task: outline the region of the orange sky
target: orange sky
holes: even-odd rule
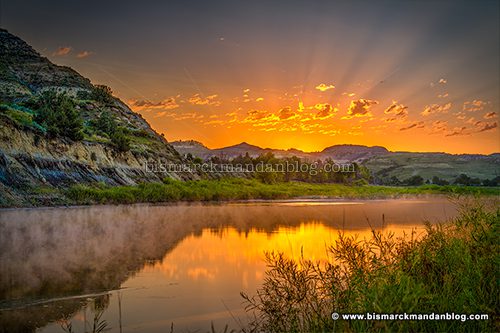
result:
[[[212,148],[246,142],[264,147],[317,151],[335,144],[380,145],[394,151],[441,151],[453,153],[500,153],[500,136],[498,128],[500,97],[500,4],[496,1],[285,1],[159,2],[146,6],[136,1],[122,1],[119,10],[112,2],[94,1],[99,8],[90,15],[82,15],[91,4],[58,0],[49,3],[32,3],[28,6],[18,1],[7,2],[4,7],[4,26],[27,41],[55,63],[70,66],[96,83],[107,85],[169,140],[198,140]]]
[[[335,82],[319,82],[314,89],[307,91],[301,87],[295,87],[288,91],[280,92],[248,88],[242,89],[239,95],[223,97],[217,93],[203,95],[199,93],[190,96],[176,95],[157,102],[128,100],[134,110],[142,114],[156,129],[165,134],[169,140],[192,139],[200,141],[213,149],[245,141],[262,147],[281,148],[296,148],[306,151],[317,151],[331,145],[343,143],[384,146],[391,150],[422,151],[444,151],[452,153],[482,153],[487,154],[499,151],[499,134],[497,126],[497,112],[491,102],[477,99],[460,103],[451,101],[446,79],[440,77],[435,84],[429,83],[427,89],[436,95],[435,99],[418,108],[388,97],[376,99],[363,98],[366,91],[383,84],[370,82],[348,91],[336,91]]]

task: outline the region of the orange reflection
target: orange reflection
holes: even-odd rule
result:
[[[339,237],[338,230],[318,222],[301,223],[299,227],[290,227],[280,226],[275,232],[269,233],[253,228],[248,232],[238,232],[233,226],[217,230],[209,229],[204,229],[200,236],[191,235],[186,238],[169,254],[160,262],[144,268],[143,272],[147,273],[162,272],[165,277],[177,279],[221,281],[227,278],[227,267],[239,272],[238,279],[244,288],[248,288],[250,275],[255,280],[261,281],[265,272],[264,253],[273,251],[284,253],[287,257],[299,261],[302,255],[306,260],[323,261],[329,260],[328,247],[334,244]],[[408,234],[415,230],[419,232],[423,230],[423,226],[405,226],[389,225],[384,232],[391,231],[397,236],[403,236],[404,233]],[[349,236],[355,236],[359,239],[368,239],[372,236],[369,228],[360,230],[345,230],[344,233]]]

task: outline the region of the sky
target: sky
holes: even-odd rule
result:
[[[71,66],[94,83],[107,85],[170,141],[194,139],[214,148],[246,142],[264,147],[316,151],[335,144],[381,145],[393,151],[411,151],[488,154],[500,151],[498,120],[500,100],[500,1],[339,1],[295,0],[253,1],[125,1],[1,0],[0,25],[22,38],[56,64]]]

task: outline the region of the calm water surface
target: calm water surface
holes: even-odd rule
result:
[[[444,221],[456,215],[455,207],[445,199],[424,200],[314,201],[260,202],[238,204],[153,206],[147,205],[8,210],[0,211],[0,332],[63,332],[71,324],[73,332],[89,332],[95,324],[105,325],[109,332],[169,332],[172,324],[175,332],[208,332],[212,321],[216,329],[222,330],[225,325],[237,329],[249,322],[239,292],[255,293],[262,283],[266,268],[263,258],[266,251],[280,251],[293,258],[304,257],[317,260],[327,260],[327,246],[334,243],[339,231],[369,238],[370,226],[399,234],[424,231],[422,223]]]

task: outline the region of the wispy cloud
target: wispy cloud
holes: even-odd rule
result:
[[[290,119],[295,117],[296,115],[296,114],[289,105],[288,107],[281,108],[278,112],[278,117],[282,120]]]
[[[76,57],[80,59],[89,57],[90,56],[94,53],[90,51],[81,51],[83,52],[79,52]]]
[[[497,113],[495,112],[490,112],[486,113],[483,117],[485,119],[491,119],[497,117]]]
[[[446,132],[448,127],[448,122],[446,121],[441,120],[437,120],[432,123],[431,134],[436,134]]]
[[[369,111],[372,105],[375,105],[379,103],[379,102],[375,100],[359,99],[357,100],[352,100],[349,105],[347,114],[351,117],[356,117],[367,116],[371,115]]]
[[[204,105],[219,106],[222,104],[221,103],[218,99],[218,95],[216,94],[208,96],[204,98],[199,95],[201,94],[196,94],[191,97],[190,97],[188,101],[192,104],[195,105]]]
[[[469,135],[469,134],[467,131],[467,127],[463,126],[464,127],[456,127],[449,132],[450,133],[445,134],[446,137],[454,136]]]
[[[452,105],[451,103],[447,103],[445,104],[437,104],[427,105],[421,113],[421,115],[426,116],[436,113],[446,113],[451,109]]]
[[[480,100],[475,100],[471,101],[466,101],[463,105],[463,109],[464,111],[473,112],[480,111],[484,110],[485,106],[489,104],[490,103]]]
[[[337,110],[333,108],[331,104],[325,103],[321,104],[316,104],[315,107],[318,111],[314,116],[317,119],[326,119],[334,116],[334,115]]]
[[[335,88],[335,86],[331,84],[328,84],[322,83],[318,85],[314,88],[322,92],[324,92]]]
[[[63,56],[67,55],[72,51],[72,47],[66,46],[62,47],[60,47],[51,55],[56,56]]]
[[[400,104],[396,101],[392,101],[392,104],[387,108],[384,111],[385,114],[391,114],[397,117],[406,117],[408,114],[408,106],[406,106],[402,104]]]
[[[415,122],[405,127],[400,128],[399,130],[402,131],[408,130],[414,128],[423,128],[425,126],[423,121],[418,121],[420,122]]]
[[[134,110],[157,109],[162,109],[166,110],[178,108],[179,106],[176,101],[174,97],[171,97],[158,102],[154,102],[147,100],[133,100],[129,101],[129,103]]]
[[[481,123],[479,126],[478,132],[483,132],[491,130],[497,128],[498,126],[497,122],[492,122],[490,123]]]

